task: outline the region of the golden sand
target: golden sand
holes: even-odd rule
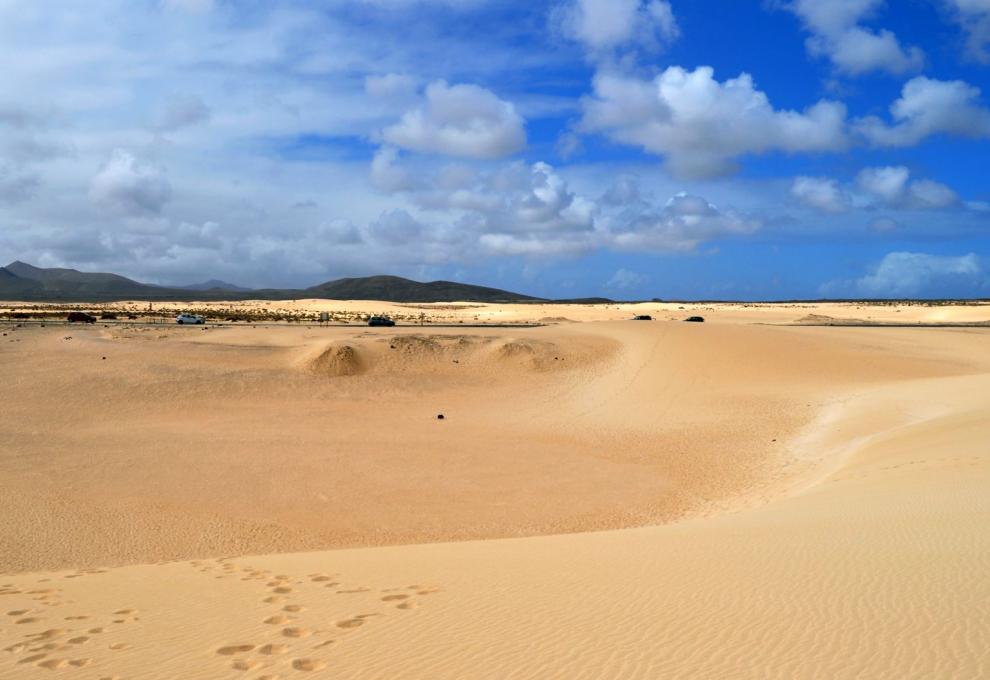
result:
[[[319,678],[975,678],[990,675],[990,446],[990,329],[790,326],[811,316],[906,324],[985,321],[990,308],[977,306],[743,305],[443,305],[429,312],[451,323],[555,321],[535,328],[233,326],[221,328],[3,325],[0,355],[4,378],[0,449],[0,677]],[[328,303],[352,311],[395,313],[407,305]],[[677,321],[692,313],[706,316],[704,325]],[[628,321],[633,313],[653,313],[655,322]],[[327,302],[284,303],[314,310]]]

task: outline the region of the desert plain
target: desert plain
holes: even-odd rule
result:
[[[425,678],[983,678],[990,670],[990,304],[868,303],[718,304],[396,304],[304,300],[279,302],[277,323],[250,316],[273,302],[199,303],[196,311],[249,318],[190,327],[151,322],[141,301],[114,303],[119,319],[82,326],[51,319],[0,322],[0,678],[150,679]],[[400,320],[395,328],[369,328],[359,320],[372,312]],[[175,303],[154,305],[164,320],[184,307]],[[320,310],[334,313],[331,326],[311,323]],[[29,306],[0,302],[5,314]]]

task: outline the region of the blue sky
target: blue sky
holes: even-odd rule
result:
[[[419,279],[450,278],[552,297],[779,299],[831,297],[990,297],[990,0],[555,0],[547,3],[480,0],[326,0],[322,2],[215,0],[97,0],[92,3],[0,0],[0,259],[114,272],[157,283],[187,283],[215,277],[250,286],[304,286],[343,276],[393,273]]]

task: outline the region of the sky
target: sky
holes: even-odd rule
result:
[[[450,279],[554,298],[605,296],[617,299],[733,299],[990,297],[990,0],[90,0],[0,0],[0,260],[118,273],[151,283],[186,284],[217,278],[251,287],[303,287],[346,276],[393,274],[421,280]]]

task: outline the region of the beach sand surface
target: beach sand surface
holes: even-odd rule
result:
[[[712,306],[704,324],[629,320],[644,307],[501,306],[502,321],[557,321],[529,328],[297,327],[4,326],[0,350],[5,385],[0,440],[0,678],[824,678],[979,678],[990,674],[990,329],[793,326],[805,316],[980,322],[979,307],[878,306],[861,309],[803,305]],[[387,303],[353,303],[355,310],[388,309]]]

